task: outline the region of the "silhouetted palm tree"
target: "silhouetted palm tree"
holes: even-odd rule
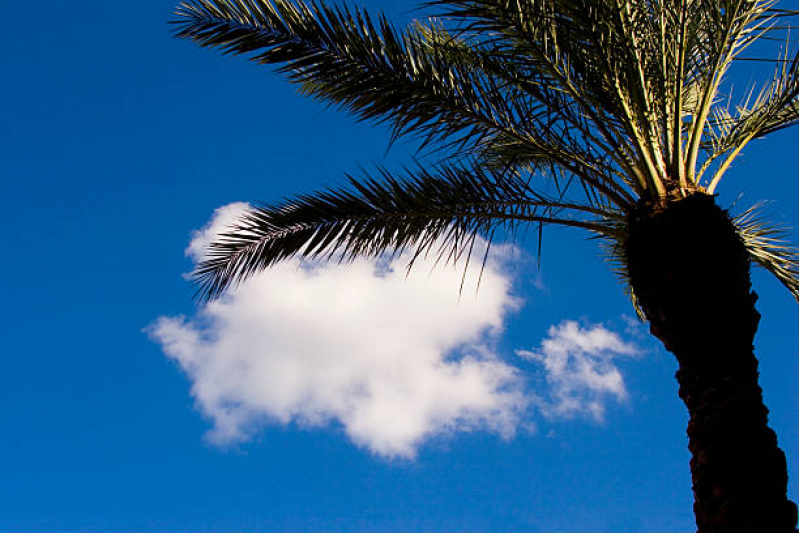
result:
[[[408,248],[455,257],[469,253],[477,234],[490,239],[523,225],[558,224],[582,228],[604,239],[640,315],[678,360],[680,393],[690,413],[688,431],[698,531],[794,531],[798,511],[786,496],[787,462],[766,419],[752,343],[759,320],[749,274],[751,261],[769,270],[799,299],[799,258],[779,229],[753,209],[734,219],[716,205],[714,193],[733,160],[750,141],[799,122],[799,58],[783,34],[797,13],[778,9],[774,0],[439,0],[428,4],[442,16],[398,32],[384,17],[372,18],[363,10],[280,0],[186,0],[177,9],[178,36],[228,52],[248,55],[258,63],[275,64],[310,97],[334,103],[357,117],[390,124],[395,136],[416,135],[435,162],[396,173],[385,170],[350,181],[350,188],[332,189],[251,210],[235,229],[211,245],[209,257],[195,271],[203,298],[209,299],[260,270],[292,256],[372,256]],[[782,39],[775,75],[732,110],[722,89],[726,73],[745,50]]]

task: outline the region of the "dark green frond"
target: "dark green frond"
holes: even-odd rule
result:
[[[177,11],[178,36],[231,53],[244,54],[261,63],[276,64],[310,96],[339,104],[360,118],[389,122],[397,134],[418,133],[440,148],[456,147],[460,153],[488,154],[505,158],[522,157],[526,161],[558,165],[579,177],[618,206],[631,205],[634,199],[626,189],[632,184],[618,179],[613,170],[621,160],[616,147],[589,142],[593,126],[583,111],[554,88],[548,88],[549,81],[527,67],[523,72],[505,68],[507,76],[498,76],[499,62],[486,60],[492,55],[501,56],[503,50],[490,47],[476,54],[459,54],[435,41],[419,26],[399,34],[382,16],[377,23],[365,12],[282,0],[186,0]],[[526,89],[508,81],[525,79]]]
[[[531,193],[526,182],[514,174],[509,177],[478,168],[442,167],[432,171],[421,169],[398,178],[382,169],[377,178],[350,179],[350,188],[330,190],[252,209],[229,233],[223,235],[209,247],[206,259],[198,265],[194,275],[204,299],[216,298],[230,286],[282,260],[297,256],[303,258],[330,257],[338,254],[345,260],[360,256],[378,256],[386,252],[397,253],[412,246],[418,254],[434,249],[444,257],[454,258],[463,254],[477,235],[490,236],[498,229],[511,230],[520,223],[552,223],[583,228],[601,234],[613,233],[612,221],[620,215],[583,205],[563,203]]]
[[[337,103],[360,118],[389,122],[398,132],[413,131],[441,138],[456,137],[461,139],[501,137],[525,142],[527,135],[519,130],[516,118],[524,115],[525,109],[515,109],[513,99],[502,98],[499,90],[464,63],[450,63],[429,50],[418,46],[413,36],[398,33],[383,16],[376,23],[366,12],[284,0],[187,0],[177,11],[178,36],[231,53],[250,55],[254,61],[277,65],[310,96]]]
[[[177,12],[178,37],[190,39],[204,46],[219,48],[226,52],[249,55],[252,60],[266,64],[276,64],[310,96],[335,102],[362,119],[387,120],[399,130],[429,129],[440,118],[446,133],[469,132],[474,128],[503,128],[509,125],[507,118],[491,109],[476,109],[479,97],[467,76],[414,47],[412,40],[394,29],[383,16],[374,21],[367,12],[281,0],[189,0],[182,3]]]
[[[789,241],[789,234],[786,228],[765,219],[763,212],[764,203],[759,203],[732,219],[742,240],[748,251],[753,262],[769,271],[791,292],[795,299],[799,302],[799,249]]]

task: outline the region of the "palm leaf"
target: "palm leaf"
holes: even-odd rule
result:
[[[719,107],[714,111],[714,119],[711,124],[710,135],[711,142],[707,144],[708,157],[699,175],[716,159],[720,159],[722,163],[709,181],[708,192],[713,193],[723,175],[746,145],[752,140],[799,123],[799,49],[791,61],[781,62],[771,83],[762,88],[752,103],[745,102],[738,107],[734,116],[727,108]]]
[[[774,275],[791,293],[799,303],[799,249],[789,241],[789,232],[786,228],[776,223],[768,221],[763,213],[764,203],[758,203],[733,219],[739,234],[750,255],[751,260]]]
[[[614,166],[607,162],[615,156],[616,151],[586,145],[583,134],[591,130],[568,103],[551,98],[537,100],[514,85],[485,71],[473,56],[459,56],[425,41],[424,32],[412,29],[400,34],[381,16],[376,24],[367,12],[280,0],[190,0],[182,3],[177,12],[177,36],[231,53],[244,54],[261,63],[276,64],[310,96],[338,104],[359,118],[389,122],[397,135],[411,133],[422,135],[427,143],[444,139],[439,148],[458,147],[459,153],[524,154],[525,159],[534,163],[555,164],[599,190],[616,205],[630,205],[634,200],[625,190],[626,184],[617,182]]]
[[[194,274],[201,298],[206,300],[216,298],[229,287],[282,260],[296,256],[308,259],[338,255],[345,260],[360,256],[377,256],[413,248],[418,255],[434,249],[441,257],[456,258],[468,252],[475,237],[480,234],[490,239],[499,230],[511,230],[521,223],[552,223],[583,228],[598,234],[613,234],[614,228],[611,222],[622,215],[582,204],[569,204],[535,194],[519,176],[501,174],[477,167],[450,166],[437,168],[435,172],[422,168],[398,177],[381,168],[377,177],[349,178],[349,188],[330,189],[313,195],[304,195],[273,205],[263,205],[247,213],[237,226],[211,244],[204,261],[199,264]]]

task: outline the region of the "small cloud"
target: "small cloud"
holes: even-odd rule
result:
[[[572,418],[580,414],[599,421],[604,419],[606,401],[610,398],[623,402],[628,396],[622,375],[616,365],[616,359],[640,355],[640,349],[633,344],[625,342],[616,334],[600,325],[582,327],[576,322],[568,320],[549,328],[547,337],[542,341],[539,350],[516,350],[517,355],[525,359],[540,364],[543,370],[547,392],[536,397],[534,402],[545,416],[552,418]]]

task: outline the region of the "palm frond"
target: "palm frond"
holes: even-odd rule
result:
[[[726,107],[717,107],[714,111],[714,119],[711,124],[710,133],[711,142],[707,145],[708,157],[700,171],[700,176],[717,158],[723,162],[715,172],[707,187],[708,193],[712,194],[725,173],[737,156],[750,141],[799,123],[799,49],[790,62],[781,62],[771,83],[762,88],[751,104],[745,102],[739,106],[734,116]]]
[[[707,0],[694,3],[694,34],[690,64],[698,91],[695,107],[690,112],[690,121],[686,159],[686,166],[692,180],[697,184],[701,176],[697,173],[697,164],[702,146],[702,137],[706,134],[709,120],[718,101],[719,87],[736,58],[753,43],[770,31],[770,23],[773,17],[771,11],[777,0]]]
[[[661,163],[656,109],[657,103],[664,100],[657,83],[660,64],[653,64],[661,33],[652,14],[644,3],[580,0],[545,2],[508,2],[504,0],[439,0],[431,3],[442,8],[445,16],[455,19],[462,31],[477,35],[490,35],[491,49],[500,51],[520,64],[527,66],[525,72],[540,80],[539,85],[554,87],[570,100],[575,108],[588,119],[604,144],[615,148],[616,153],[637,162],[626,161],[620,166],[638,185],[637,192],[645,196],[660,188],[665,171]]]
[[[581,204],[571,204],[534,194],[522,177],[497,173],[477,167],[449,166],[432,170],[421,168],[398,177],[381,168],[377,177],[349,178],[349,188],[331,189],[316,194],[299,196],[275,205],[264,205],[252,210],[230,231],[211,244],[205,260],[198,265],[194,274],[202,300],[214,299],[229,287],[278,262],[292,257],[310,258],[339,256],[344,260],[360,256],[378,256],[384,253],[398,253],[411,247],[419,254],[434,250],[443,257],[456,258],[468,252],[475,237],[479,235],[489,238],[499,230],[511,230],[521,223],[557,224],[582,228],[600,234],[613,234],[613,223],[621,214]]]
[[[767,220],[763,212],[764,203],[758,203],[733,219],[739,235],[747,249],[753,262],[771,272],[791,293],[799,303],[799,249],[789,241],[789,233],[786,228],[778,224]]]
[[[177,37],[190,39],[204,46],[219,48],[227,53],[244,54],[261,63],[276,64],[310,96],[338,104],[361,119],[389,122],[397,134],[414,133],[446,142],[443,146],[459,145],[462,151],[482,150],[494,145],[515,147],[529,158],[560,164],[602,190],[618,204],[630,202],[619,185],[609,178],[611,172],[603,157],[596,156],[575,138],[568,125],[551,118],[557,116],[552,107],[535,102],[486,74],[470,62],[441,54],[437,49],[421,45],[421,37],[413,31],[399,34],[383,16],[376,22],[364,11],[277,0],[186,0],[177,11]]]
[[[615,119],[606,115],[601,116],[576,93],[576,88],[561,87],[561,78],[547,69],[535,68],[537,64],[492,40],[489,44],[472,40],[461,31],[452,32],[438,24],[423,25],[416,23],[414,39],[418,44],[453,64],[468,64],[493,81],[494,85],[501,88],[505,98],[527,102],[524,114],[518,118],[524,125],[524,131],[546,132],[547,144],[559,144],[569,152],[580,154],[584,165],[600,178],[598,183],[624,198],[628,203],[634,203],[634,199],[627,191],[635,191],[637,183],[632,179],[634,163],[630,147],[621,139]],[[492,163],[514,166],[539,166],[543,163],[558,163],[557,159],[548,156],[555,150],[533,152],[528,145],[509,138],[509,142],[494,142],[483,149],[481,156]]]
[[[275,64],[310,96],[334,102],[362,119],[388,120],[399,130],[429,130],[440,118],[448,135],[464,132],[466,137],[475,130],[496,132],[513,126],[503,112],[480,101],[468,76],[416,49],[408,37],[396,31],[383,16],[376,23],[366,12],[283,0],[187,0],[177,10],[177,37],[191,39],[203,46],[220,48],[223,52],[249,55],[253,61],[265,64]]]

